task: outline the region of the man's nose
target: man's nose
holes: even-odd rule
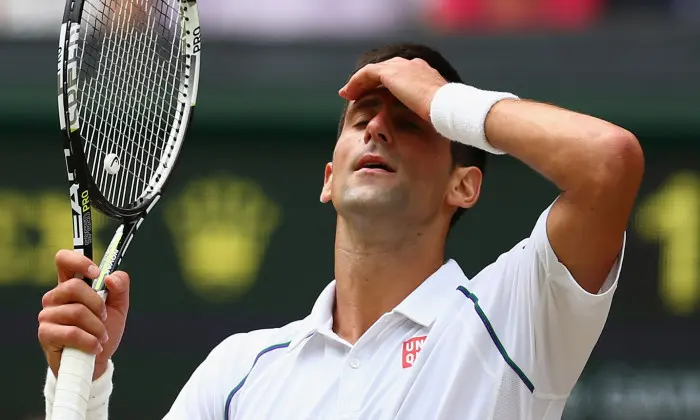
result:
[[[387,121],[386,120],[387,116],[384,112],[380,112],[369,121],[365,131],[364,140],[366,144],[373,139],[380,142],[391,143],[391,136]]]

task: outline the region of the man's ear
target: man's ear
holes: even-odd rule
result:
[[[329,203],[332,199],[331,194],[332,172],[333,166],[330,162],[326,164],[324,174],[324,182],[320,198],[321,203]]]
[[[447,204],[455,207],[468,209],[474,206],[479,199],[483,175],[480,169],[476,167],[458,167],[453,170],[450,180],[446,197]]]

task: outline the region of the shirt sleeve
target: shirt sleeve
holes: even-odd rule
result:
[[[551,398],[563,398],[568,396],[581,374],[602,332],[608,316],[621,269],[626,239],[625,235],[621,252],[611,269],[606,280],[597,294],[589,293],[579,285],[569,271],[557,258],[547,235],[547,221],[552,205],[541,214],[534,227],[529,238],[510,251],[505,263],[511,266],[508,270],[516,278],[518,300],[522,303],[519,316],[529,320],[529,326],[523,330],[530,336],[522,342],[529,342],[531,369],[539,395]]]

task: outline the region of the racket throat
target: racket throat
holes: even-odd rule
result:
[[[120,246],[124,237],[124,225],[120,225],[117,229],[99,265],[100,273],[93,281],[92,287],[94,290],[101,291],[105,289],[104,281],[107,275],[111,274],[117,265],[117,263],[123,252],[122,246]]]

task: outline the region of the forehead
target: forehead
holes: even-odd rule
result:
[[[368,92],[357,100],[350,101],[347,106],[347,112],[350,113],[354,111],[366,109],[374,109],[386,106],[390,107],[393,109],[405,111],[411,111],[392,94],[385,88],[378,88]]]

